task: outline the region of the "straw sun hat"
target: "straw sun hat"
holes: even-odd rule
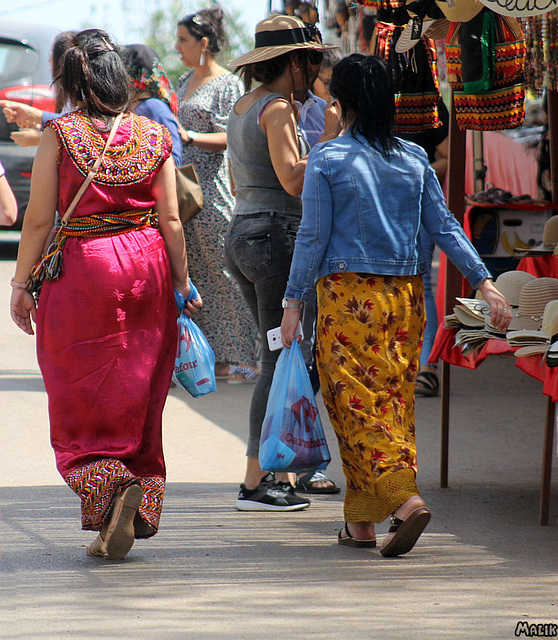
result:
[[[524,284],[521,290],[519,298],[519,307],[514,313],[513,318],[509,326],[509,331],[530,330],[538,331],[541,327],[545,308],[548,302],[558,299],[558,279],[544,277],[533,279]]]
[[[285,53],[302,49],[311,49],[321,51],[338,47],[334,45],[327,45],[321,44],[313,39],[314,37],[306,27],[303,21],[293,16],[277,14],[259,22],[256,26],[255,35],[255,48],[229,63],[229,68],[237,68],[277,57]]]

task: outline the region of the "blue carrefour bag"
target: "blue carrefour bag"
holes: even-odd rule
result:
[[[313,390],[298,342],[294,340],[290,348],[283,348],[276,365],[263,422],[259,453],[259,462],[262,470],[282,472],[290,471],[297,472],[315,469],[331,460],[330,454],[315,400]]]
[[[216,391],[215,362],[215,355],[203,333],[196,323],[183,313],[186,301],[183,295],[175,289],[175,298],[180,314],[177,320],[178,328],[178,342],[173,377],[176,384],[190,393],[194,398]],[[195,299],[198,294],[192,283],[188,300]]]

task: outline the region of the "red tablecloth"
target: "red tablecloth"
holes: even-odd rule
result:
[[[531,274],[536,277],[547,277],[558,278],[558,257],[551,254],[546,256],[530,257],[522,258],[517,266],[517,270],[521,270]]]
[[[558,368],[549,368],[542,361],[542,355],[537,355],[517,358],[512,356],[516,348],[512,347],[504,340],[491,339],[480,350],[469,356],[464,356],[460,348],[455,346],[454,337],[457,329],[448,330],[441,324],[438,330],[435,342],[431,352],[430,361],[434,363],[440,359],[451,364],[475,370],[489,355],[500,355],[507,354],[513,357],[514,363],[520,370],[543,383],[543,393],[554,401],[558,403]]]

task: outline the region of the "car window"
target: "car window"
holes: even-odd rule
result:
[[[31,48],[23,44],[4,41],[0,40],[0,87],[5,87],[11,85],[16,81],[20,82],[25,80],[30,81],[29,77],[37,66],[39,59],[38,52]]]

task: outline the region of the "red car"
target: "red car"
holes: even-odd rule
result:
[[[52,43],[58,32],[53,26],[12,21],[0,19],[0,98],[26,103],[47,111],[55,111],[55,102],[50,63],[49,59]],[[36,151],[36,147],[18,147],[10,138],[10,133],[18,128],[16,124],[8,124],[0,108],[0,159],[6,171],[6,175],[18,203],[18,219],[14,226],[1,228],[20,228],[25,210],[28,202],[32,164]]]

